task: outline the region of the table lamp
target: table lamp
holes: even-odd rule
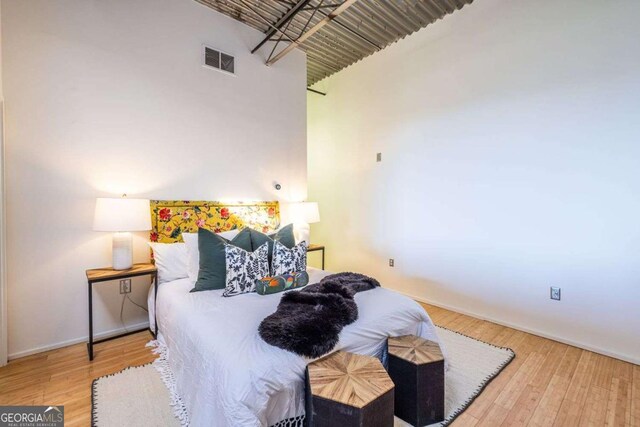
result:
[[[95,212],[93,230],[98,231],[102,231],[115,232],[113,236],[113,249],[112,253],[113,261],[112,267],[116,270],[123,270],[131,268],[133,263],[132,236],[130,232],[135,231],[145,231],[151,229],[150,208],[150,203],[148,199],[141,199],[127,198],[124,194],[122,198],[97,198]]]
[[[309,224],[316,223],[320,221],[318,202],[300,202],[290,204],[290,215],[294,223],[294,236],[297,242],[305,241],[309,246],[310,232]]]

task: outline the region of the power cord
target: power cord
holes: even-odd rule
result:
[[[123,317],[123,310],[126,297],[127,294],[124,294],[122,300],[120,311],[120,321],[125,332],[126,333],[128,333],[129,332],[125,324]]]
[[[131,303],[148,313],[148,309],[137,303],[131,299],[128,293],[125,293],[123,296],[120,309],[120,321],[125,332],[126,333],[130,332],[127,328],[123,318],[123,312],[125,301],[126,300],[128,299]]]
[[[143,310],[148,313],[148,309],[132,300],[129,295],[130,294],[125,294],[126,298],[133,304]]]

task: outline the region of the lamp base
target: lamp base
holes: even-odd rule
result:
[[[114,233],[113,237],[112,256],[113,260],[112,266],[114,270],[123,270],[130,269],[133,265],[132,235],[128,232],[120,232]]]

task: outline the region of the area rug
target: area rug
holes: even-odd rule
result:
[[[184,410],[173,408],[169,392],[158,370],[158,364],[163,363],[161,359],[143,366],[128,368],[117,373],[95,379],[92,388],[92,425],[99,427],[160,426],[177,427],[187,423]],[[494,377],[512,361],[516,354],[510,349],[497,347],[438,326],[438,334],[446,350],[449,368],[445,375],[445,421],[431,426],[445,426],[449,424],[468,407]],[[394,427],[410,427],[408,423],[396,418]],[[169,382],[166,373],[164,381]],[[181,414],[179,419],[174,413]]]

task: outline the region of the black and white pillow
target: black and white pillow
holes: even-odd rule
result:
[[[274,244],[272,262],[272,276],[276,276],[306,271],[307,257],[307,244],[303,241],[289,249],[284,245],[275,240]]]
[[[227,297],[247,293],[254,292],[256,288],[256,281],[269,275],[268,248],[268,244],[266,243],[259,247],[253,252],[248,252],[238,247],[229,244],[225,245],[226,277],[226,286],[222,296]]]

